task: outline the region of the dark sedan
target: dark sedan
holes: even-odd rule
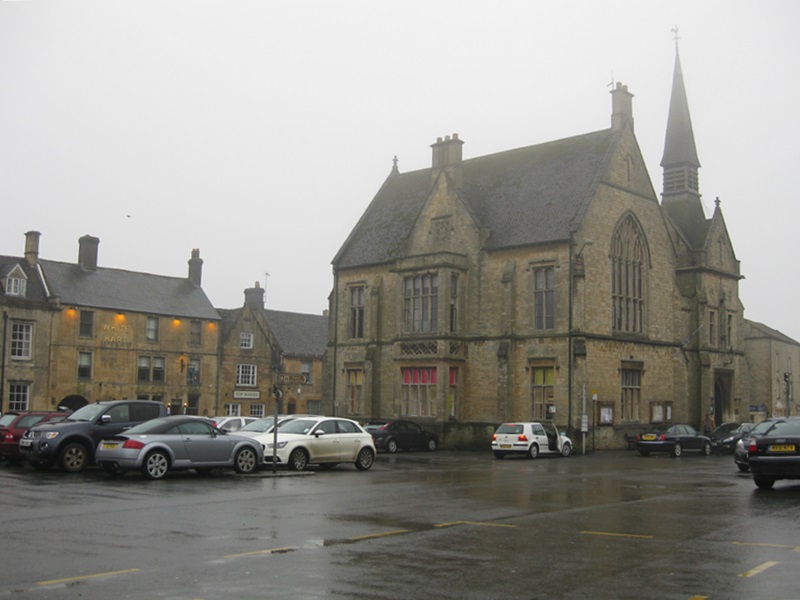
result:
[[[740,471],[746,473],[749,469],[749,463],[748,450],[750,442],[754,438],[764,434],[774,423],[783,419],[773,418],[768,418],[753,426],[750,431],[742,436],[735,446],[734,455],[734,461]]]
[[[749,465],[755,485],[762,489],[770,489],[778,479],[800,479],[800,418],[788,418],[772,424],[762,435],[751,439],[748,447]]]
[[[410,421],[402,420],[391,420],[389,421],[373,421],[364,426],[365,430],[372,435],[377,450],[384,450],[390,453],[394,453],[399,449],[407,450],[414,449],[422,449],[433,452],[438,446],[438,439],[436,435],[426,430],[418,424]]]
[[[683,424],[658,424],[653,426],[648,430],[636,436],[636,447],[641,456],[647,456],[651,453],[669,453],[676,457],[681,456],[684,451],[699,452],[705,455],[711,454],[712,445],[709,438],[697,432],[693,427]]]
[[[753,423],[746,422],[744,423],[724,423],[711,432],[709,436],[712,442],[712,450],[722,453],[733,453],[737,442],[754,427]]]

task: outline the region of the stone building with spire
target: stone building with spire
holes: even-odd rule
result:
[[[627,435],[659,421],[699,425],[706,412],[719,421],[748,419],[747,363],[744,359],[744,316],[738,293],[739,267],[718,201],[710,219],[705,216],[700,197],[697,154],[679,57],[677,51],[663,160],[663,188],[659,202],[634,133],[633,94],[619,82],[612,90],[611,127],[594,132],[475,158],[463,158],[464,141],[454,134],[432,143],[432,167],[401,174],[396,164],[333,260],[334,283],[330,301],[328,373],[335,414],[361,419],[408,417],[440,430],[445,446],[486,445],[494,425],[507,420],[551,420],[594,448],[621,447]]]

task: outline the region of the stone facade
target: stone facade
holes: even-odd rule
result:
[[[463,141],[453,134],[433,144],[432,168],[401,175],[396,166],[335,258],[328,360],[336,413],[358,419],[409,417],[441,431],[444,446],[486,446],[490,430],[501,421],[549,419],[596,448],[624,447],[625,437],[654,422],[684,422],[697,426],[707,411],[718,420],[747,420],[750,394],[743,333],[744,313],[738,296],[739,268],[718,202],[712,218],[704,218],[696,183],[697,162],[693,136],[679,141],[669,132],[664,164],[670,183],[659,203],[633,131],[632,94],[620,84],[612,92],[611,129],[467,161],[462,159]],[[688,119],[678,57],[669,122]],[[690,172],[682,181],[675,172],[679,167]]]

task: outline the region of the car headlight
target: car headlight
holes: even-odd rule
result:
[[[729,443],[733,441],[734,437],[733,436],[729,436],[731,437],[724,438],[721,443]]]
[[[47,439],[54,439],[58,436],[60,432],[56,431],[51,431],[53,432],[48,432],[43,436]]]
[[[281,441],[276,444],[270,443],[267,444],[267,448],[271,449],[274,448],[280,449],[284,448],[287,444],[289,442],[285,441]]]

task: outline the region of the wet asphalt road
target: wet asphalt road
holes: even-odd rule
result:
[[[176,474],[157,482],[144,481],[137,473],[113,480],[95,469],[76,476],[0,464],[3,524],[0,598],[85,599],[153,598],[175,600],[235,598],[475,599],[648,598],[681,599],[800,598],[800,484],[779,481],[772,491],[756,490],[749,475],[737,472],[731,456],[640,457],[635,452],[613,451],[569,458],[493,459],[490,453],[402,453],[379,456],[371,472],[359,472],[351,465],[299,475],[257,476]]]

